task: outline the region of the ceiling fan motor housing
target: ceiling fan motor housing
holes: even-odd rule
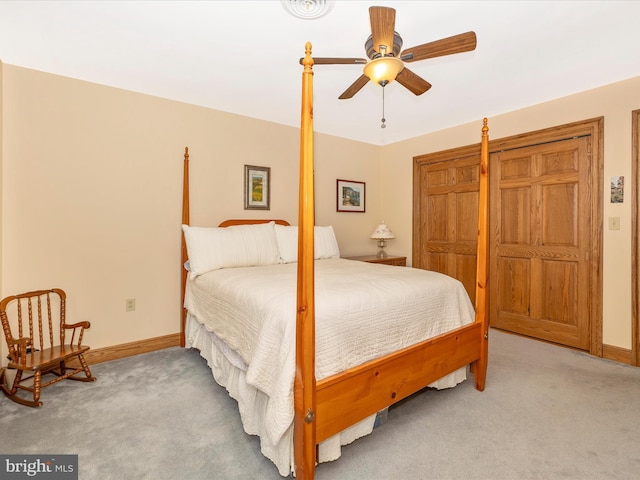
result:
[[[378,50],[379,46],[373,46],[373,35],[370,35],[365,43],[365,48],[367,56],[372,60],[381,56],[383,54]],[[401,50],[403,43],[402,39],[398,33],[394,31],[393,44],[392,51],[388,51],[384,54],[387,56],[393,56],[397,57]]]

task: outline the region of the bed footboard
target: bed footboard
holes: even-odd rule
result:
[[[313,278],[313,260],[306,261],[313,248],[314,203],[313,186],[313,112],[311,43],[307,42],[305,49],[303,79],[300,148],[299,247],[296,359],[294,437],[294,450],[296,477],[305,480],[314,478],[316,444],[371,414],[408,396],[444,376],[468,364],[472,365],[478,390],[484,390],[488,351],[487,267],[488,211],[487,183],[488,171],[488,126],[485,118],[482,130],[477,265],[476,315],[474,323],[317,382],[314,375],[315,353],[315,328]]]
[[[450,373],[475,361],[480,357],[480,340],[482,333],[481,323],[474,323],[366,363],[317,382],[316,393],[317,412],[316,441],[319,443],[368,416],[407,397]]]

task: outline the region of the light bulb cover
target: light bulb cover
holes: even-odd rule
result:
[[[375,59],[366,64],[363,69],[363,73],[372,81],[383,86],[393,81],[404,68],[404,63],[399,58],[391,56],[383,56]]]

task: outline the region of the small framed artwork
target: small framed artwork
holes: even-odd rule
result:
[[[245,198],[245,209],[250,210],[270,210],[270,168],[249,165],[245,165],[245,184],[244,188]]]
[[[610,186],[611,190],[611,203],[623,203],[624,199],[624,176],[615,176],[611,178],[611,182]]]
[[[337,179],[337,212],[365,212],[365,183],[363,182],[345,180]]]

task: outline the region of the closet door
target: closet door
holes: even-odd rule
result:
[[[472,301],[475,301],[478,202],[479,194],[479,167],[480,159],[479,148],[473,148],[471,156],[468,149],[461,149],[454,157],[428,155],[424,157],[416,157],[414,165],[414,193],[419,192],[414,201],[414,226],[413,267],[436,271],[454,277],[462,282]]]
[[[491,260],[492,282],[490,286],[490,317],[492,326],[585,350],[590,348],[590,321],[589,302],[591,262],[591,210],[592,200],[591,183],[590,136],[575,138],[495,153],[491,157],[491,244],[495,249]]]
[[[490,141],[489,179],[490,211],[489,313],[491,326],[585,350],[602,357],[602,240],[603,118],[596,118]],[[461,280],[473,301],[475,296],[475,270],[476,264],[479,144],[414,157],[414,193],[412,266],[441,272]]]

